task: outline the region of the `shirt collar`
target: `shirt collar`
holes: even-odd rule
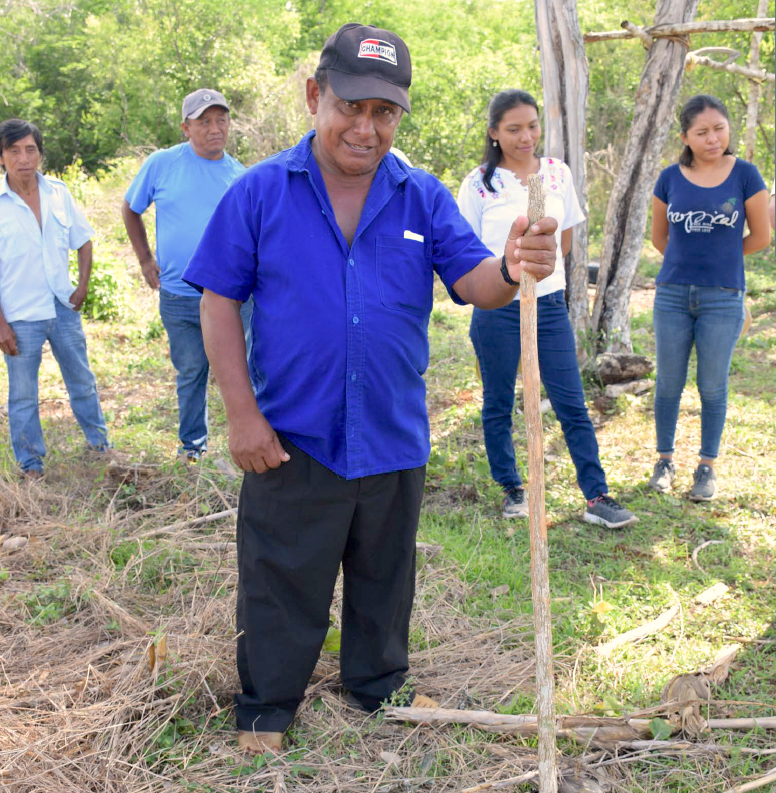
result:
[[[39,172],[36,173],[39,189],[41,189],[47,193],[51,193],[52,189],[47,179]],[[12,192],[8,185],[7,173],[4,173],[0,182],[0,195],[10,195]]]
[[[291,149],[287,162],[287,169],[292,172],[303,172],[309,170],[307,166],[309,158],[313,156],[311,147],[312,139],[316,133],[313,129],[303,137],[296,146]],[[405,181],[408,175],[401,167],[397,158],[389,152],[384,156],[379,165],[377,171],[384,169],[391,180],[397,185]]]

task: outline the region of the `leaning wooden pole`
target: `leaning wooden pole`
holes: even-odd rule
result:
[[[537,302],[535,277],[523,271],[520,281],[521,353],[525,419],[527,434],[529,469],[528,489],[532,592],[535,633],[536,667],[536,686],[538,717],[538,753],[539,793],[557,793],[556,748],[556,732],[554,702],[554,682],[547,532],[545,510],[544,465],[540,403],[540,381],[537,338]],[[531,226],[544,216],[544,195],[541,175],[536,174],[528,177],[529,202],[528,216]]]

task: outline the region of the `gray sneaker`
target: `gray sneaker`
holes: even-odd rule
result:
[[[690,501],[710,501],[715,497],[716,491],[716,477],[712,468],[706,464],[700,464],[696,469],[693,475],[694,483],[689,495]]]
[[[632,512],[618,504],[618,502],[607,494],[603,494],[594,499],[587,502],[587,507],[583,517],[586,522],[602,525],[610,529],[619,529],[635,524],[639,520]]]
[[[502,504],[502,517],[507,518],[527,518],[529,513],[528,508],[527,494],[523,487],[518,488],[510,488],[504,490],[504,498]]]
[[[669,493],[676,475],[676,470],[675,466],[671,460],[664,458],[660,458],[655,465],[652,477],[649,481],[648,486],[652,489],[659,493]]]

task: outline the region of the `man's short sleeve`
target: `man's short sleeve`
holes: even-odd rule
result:
[[[580,205],[576,192],[572,173],[564,162],[563,167],[567,187],[564,197],[564,218],[561,230],[563,231],[585,221],[586,217]]]
[[[196,249],[183,274],[182,279],[200,292],[206,289],[228,298],[245,302],[250,297],[256,280],[258,233],[261,223],[258,208],[253,206],[250,191],[244,178],[238,178],[227,190],[214,212]]]
[[[479,264],[483,259],[495,256],[479,239],[469,223],[459,210],[450,192],[440,184],[434,201],[433,226],[433,240],[432,257],[435,270],[445,285],[453,301],[459,304],[465,304],[455,292],[452,286],[456,281]]]
[[[78,250],[90,240],[94,235],[94,231],[85,216],[83,212],[66,189],[66,200],[69,206],[69,212],[71,223],[69,233],[69,250]]]
[[[156,188],[157,166],[158,156],[163,152],[159,151],[152,154],[147,158],[125,194],[125,199],[129,205],[131,210],[137,214],[142,214],[153,203]]]

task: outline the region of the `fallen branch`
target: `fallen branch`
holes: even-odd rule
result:
[[[694,598],[694,603],[703,606],[709,605],[724,595],[729,591],[729,587],[722,582],[718,582],[702,592]],[[693,553],[693,556],[701,547],[700,545]],[[719,542],[717,541],[709,541],[712,542]]]
[[[712,664],[700,670],[703,674],[707,676],[712,683],[719,685],[727,679],[730,666],[741,646],[737,644],[724,645],[718,652]]]
[[[192,541],[180,544],[179,547],[185,550],[197,550],[195,549],[210,550],[220,552],[236,552],[237,548],[237,542],[210,542]]]
[[[755,729],[776,730],[776,717],[755,717],[753,718],[708,719],[707,725],[709,729],[734,730],[750,730]]]
[[[205,524],[233,516],[237,515],[237,508],[233,508],[216,513],[178,522],[137,535],[132,539],[146,539],[165,535],[175,533],[183,529]]]
[[[416,550],[429,558],[432,558],[441,552],[443,549],[442,545],[428,543],[418,541],[420,542],[416,542]]]
[[[534,770],[517,777],[513,777],[498,781],[482,783],[476,786],[464,789],[459,793],[479,793],[486,790],[497,790],[503,788],[512,787],[519,784],[531,781],[538,776],[538,770]]]
[[[763,787],[772,782],[776,782],[776,768],[773,768],[763,776],[750,782],[728,789],[723,793],[743,793]]]
[[[423,725],[462,724],[487,731],[503,732],[536,735],[538,717],[533,714],[510,715],[480,710],[465,710],[441,708],[430,709],[407,707],[387,707],[384,715],[388,719]],[[651,737],[650,720],[643,718],[582,716],[576,715],[558,715],[555,721],[555,730],[558,737],[592,738],[594,742],[611,744],[623,741],[631,741]],[[754,717],[748,718],[708,719],[707,729],[732,730],[748,730],[757,729],[776,730],[776,717]],[[672,707],[688,704],[684,702],[670,702]],[[681,728],[678,723],[672,725],[675,732]]]
[[[600,656],[608,656],[617,648],[625,644],[633,642],[664,629],[678,614],[680,609],[679,605],[675,605],[655,619],[638,627],[626,632],[603,644],[596,647],[595,650]]]
[[[756,749],[747,747],[729,746],[716,744],[696,743],[684,740],[636,740],[619,742],[615,746],[616,750],[625,749],[637,751],[654,750],[679,751],[683,753],[689,751],[704,751],[712,753],[731,754],[747,754],[763,756],[776,754],[776,749]]]
[[[385,711],[385,718],[419,724],[466,724],[474,728],[492,732],[536,735],[538,730],[538,718],[535,714],[515,715],[501,714],[489,711],[462,710],[441,708],[429,709],[406,707],[388,707]],[[565,715],[555,717],[555,733],[557,737],[569,738],[610,746],[619,741],[633,740],[650,736],[649,720],[605,717]]]

